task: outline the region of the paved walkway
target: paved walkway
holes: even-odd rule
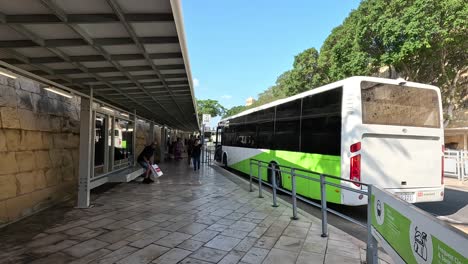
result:
[[[152,185],[134,183],[120,184],[92,197],[95,207],[87,209],[73,209],[70,203],[50,209],[0,230],[0,263],[187,263],[195,264],[214,263],[276,263],[280,264],[295,263],[361,263],[365,257],[365,246],[362,242],[331,226],[329,238],[320,238],[320,220],[300,211],[300,220],[290,221],[291,209],[289,205],[280,200],[280,207],[273,208],[267,192],[264,199],[257,198],[257,193],[250,193],[244,180],[216,168],[206,166],[196,173],[188,168],[183,160],[177,164],[171,163],[160,165],[165,175]]]
[[[460,181],[456,178],[446,177],[444,177],[444,181],[445,187],[454,189],[466,192],[468,192],[468,181]]]

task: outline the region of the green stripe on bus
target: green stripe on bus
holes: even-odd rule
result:
[[[276,150],[265,150],[261,153],[250,158],[264,161],[268,163],[274,161],[280,166],[286,166],[308,170],[326,174],[334,176],[341,177],[341,160],[340,156],[324,155]],[[297,194],[314,199],[320,199],[320,184],[314,181],[298,177],[296,178]],[[326,193],[327,197],[327,201],[338,204],[342,203],[341,189],[333,186],[327,186]],[[228,166],[244,173],[249,174],[250,169],[249,162],[249,158]],[[291,190],[291,178],[289,174],[282,173],[282,187],[288,190]],[[267,168],[261,168],[261,175],[263,180],[267,181]],[[258,170],[257,166],[252,166],[252,174],[254,177],[258,177]],[[340,184],[340,180],[328,178],[327,181],[338,184]],[[317,175],[302,173],[299,174],[319,179]]]

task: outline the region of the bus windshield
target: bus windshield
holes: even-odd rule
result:
[[[362,112],[362,120],[363,124],[391,125],[400,126],[427,127],[430,128],[440,128],[439,102],[437,92],[434,90],[387,84],[364,81],[361,84]]]

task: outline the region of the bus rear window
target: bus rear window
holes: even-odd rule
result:
[[[362,116],[363,124],[371,124],[420,127],[439,128],[440,124],[439,104],[437,92],[433,90],[418,88],[371,82],[361,82]]]

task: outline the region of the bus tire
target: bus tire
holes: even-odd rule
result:
[[[277,170],[280,170],[280,166],[275,162],[270,162],[268,166],[268,170],[267,174],[268,178],[268,182],[271,184],[273,183],[272,180],[272,171],[271,169],[274,165]],[[274,172],[276,183],[277,188],[282,188],[282,180],[281,173],[280,171],[276,171]]]
[[[223,153],[222,164],[224,168],[225,168],[229,167],[227,165],[227,157],[226,153]]]

